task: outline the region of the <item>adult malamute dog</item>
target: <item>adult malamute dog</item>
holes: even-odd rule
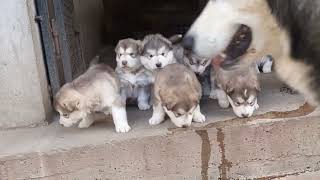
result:
[[[251,28],[252,34],[252,40],[248,50],[240,58],[241,61],[253,61],[262,58],[262,56],[269,54],[274,57],[274,69],[280,78],[292,87],[303,93],[310,102],[319,104],[320,100],[320,1],[316,0],[307,0],[303,1],[299,0],[209,0],[204,10],[189,30],[184,39],[184,43],[185,47],[190,49],[199,56],[213,58],[226,49],[235,34],[241,25],[245,25]]]

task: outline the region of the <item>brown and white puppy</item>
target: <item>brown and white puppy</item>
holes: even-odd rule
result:
[[[166,114],[170,117],[171,121],[178,127],[187,127],[191,125],[192,121],[201,123],[206,121],[205,116],[201,113],[199,104],[202,93],[201,92],[201,86],[197,79],[195,75],[190,69],[183,65],[179,64],[170,64],[165,67],[157,73],[155,80],[154,86],[153,113],[152,117],[149,121],[150,125],[155,125],[159,124],[164,121],[165,115]]]
[[[213,64],[215,71],[212,71],[211,76],[215,81],[211,84],[215,83],[216,87],[216,94],[220,107],[227,108],[231,105],[235,114],[239,117],[244,118],[251,117],[253,114],[259,107],[257,99],[258,98],[258,94],[261,90],[256,68],[257,67],[256,63],[248,67],[240,66],[234,66],[229,69],[225,69],[221,67],[223,57],[221,56],[213,59]]]
[[[171,41],[160,34],[152,34],[146,36],[143,41],[143,45],[141,57],[141,62],[144,66],[148,70],[153,73],[156,73],[157,71],[170,64],[176,63],[176,59],[175,59],[173,50],[173,46]]]
[[[146,110],[150,108],[150,94],[151,92],[150,85],[152,82],[153,77],[152,73],[145,68],[140,62],[141,46],[141,42],[133,39],[124,39],[119,41],[115,49],[116,55],[117,64],[116,71],[117,74],[120,79],[121,85],[121,95],[126,102],[128,99],[133,100],[137,100],[139,109],[142,110]]]
[[[86,72],[71,82],[64,85],[55,96],[54,101],[54,107],[60,115],[59,123],[66,127],[70,127],[80,122],[78,125],[79,128],[89,128],[94,121],[92,117],[95,112],[102,112],[106,114],[112,114],[116,130],[118,132],[124,133],[130,131],[130,126],[128,125],[125,105],[120,95],[120,83],[114,71],[108,66],[104,64],[95,64],[93,63]]]

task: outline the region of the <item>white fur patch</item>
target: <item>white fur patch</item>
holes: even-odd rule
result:
[[[130,131],[131,127],[128,125],[127,118],[127,114],[125,106],[118,106],[114,105],[112,108],[112,115],[116,130],[116,132],[121,133],[125,133],[129,131]]]
[[[158,55],[162,55],[160,54],[165,53],[166,48],[167,47],[163,46],[162,47],[158,49]]]
[[[256,99],[254,104],[253,106],[249,104],[244,103],[239,106],[235,105],[235,104],[232,99],[228,96],[228,99],[232,107],[234,112],[238,117],[243,118],[251,117],[256,109],[258,108],[256,107],[259,107],[257,103],[257,99]]]
[[[129,53],[133,53],[133,49],[130,47],[126,49],[126,53],[131,54]]]
[[[152,125],[157,125],[164,121],[165,116],[165,112],[162,106],[160,104],[158,105],[153,105],[153,112],[152,116],[149,120],[149,124]]]
[[[191,124],[194,116],[195,108],[192,108],[192,110],[184,115],[180,116],[181,117],[176,117],[174,113],[171,111],[166,109],[166,107],[163,107],[166,113],[174,124],[178,127],[189,127]]]
[[[156,54],[156,50],[150,49],[149,50],[148,48],[147,53],[151,55],[155,55]]]
[[[125,52],[124,48],[120,47],[119,52],[120,54],[124,54]]]

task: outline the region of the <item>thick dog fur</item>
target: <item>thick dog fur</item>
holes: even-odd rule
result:
[[[150,125],[155,125],[159,124],[164,121],[165,115],[166,114],[170,117],[171,121],[178,127],[186,127],[190,126],[192,121],[201,123],[205,121],[205,117],[200,111],[200,106],[199,104],[202,93],[201,92],[201,86],[197,79],[195,75],[190,69],[183,65],[179,64],[172,64],[165,67],[157,73],[154,86],[153,111],[152,117],[149,121]]]
[[[280,78],[292,87],[303,93],[308,101],[315,104],[319,104],[320,100],[320,5],[320,1],[314,0],[303,1],[299,0],[210,0],[201,14],[192,26],[186,36],[185,43],[199,56],[212,58],[225,50],[240,25],[243,24],[251,28],[252,32],[252,42],[247,52],[239,59],[244,62],[247,61],[248,63],[261,58],[265,55],[270,54],[274,59],[274,70]]]
[[[152,73],[145,68],[140,62],[141,48],[142,45],[140,41],[135,40],[131,39],[123,39],[125,40],[120,40],[115,49],[116,55],[117,64],[116,71],[117,74],[120,79],[121,85],[121,95],[124,101],[131,100],[137,100],[139,109],[142,110],[148,110],[150,107],[150,95],[151,91],[150,87],[152,82],[153,77]]]
[[[174,56],[172,42],[160,34],[153,34],[151,35],[147,35],[144,39],[142,45],[143,43],[141,58],[141,62],[144,66],[147,69],[153,73],[154,73],[161,69],[167,65],[171,64],[176,63],[176,60]]]
[[[102,112],[106,114],[112,114],[115,127],[117,132],[127,132],[131,129],[127,121],[127,117],[125,105],[120,95],[120,83],[114,71],[109,66],[102,64],[97,64],[93,63],[87,71],[72,82],[64,85],[55,96],[54,101],[54,107],[60,115],[59,123],[66,127],[70,127],[80,122],[78,126],[80,128],[88,128],[94,121],[93,117],[95,112]]]
[[[244,66],[230,69],[221,67],[214,62],[215,71],[212,71],[211,75],[211,79],[214,79],[213,83],[216,87],[215,93],[218,100],[219,106],[223,108],[228,108],[231,103],[234,112],[238,117],[243,118],[251,117],[255,110],[259,109],[258,100],[258,95],[261,90],[255,63],[248,67]]]

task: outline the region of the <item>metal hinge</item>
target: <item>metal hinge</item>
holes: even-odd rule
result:
[[[42,16],[38,15],[36,16],[35,16],[34,20],[39,23],[43,20]]]
[[[59,34],[58,32],[56,22],[55,24],[55,19],[51,19],[50,23],[52,36],[53,38],[56,57],[59,59],[61,58],[61,53],[59,39]]]

